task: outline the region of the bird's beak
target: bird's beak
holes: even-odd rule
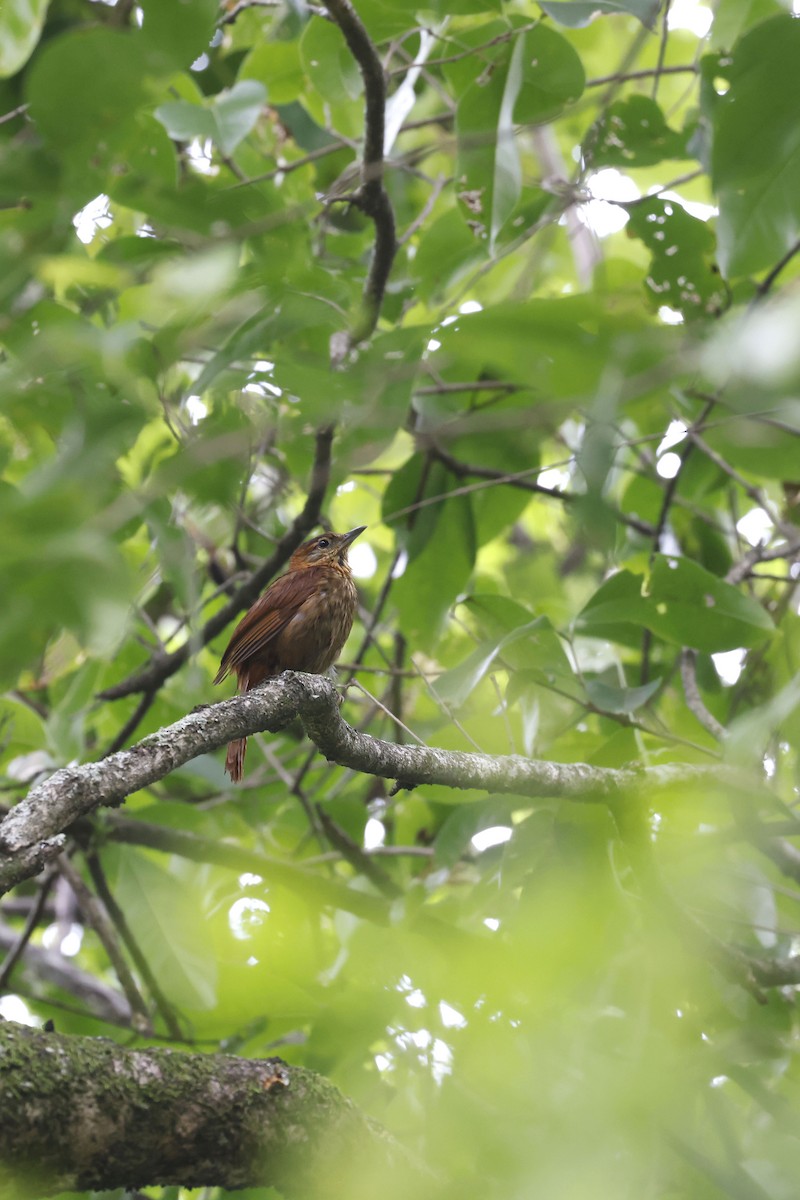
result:
[[[363,526],[352,529],[342,536],[341,548],[347,548],[360,534],[364,532],[367,526]]]

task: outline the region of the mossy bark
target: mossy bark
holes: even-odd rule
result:
[[[187,1187],[220,1186],[230,1189],[272,1184],[289,1198],[373,1194],[379,1185],[384,1196],[410,1184],[409,1173],[417,1175],[402,1148],[325,1079],[277,1059],[249,1060],[221,1055],[188,1054],[164,1049],[128,1049],[106,1039],[69,1037],[0,1022],[0,1198],[14,1200],[60,1192],[175,1184]]]

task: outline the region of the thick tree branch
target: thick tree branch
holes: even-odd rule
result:
[[[355,730],[341,718],[337,689],[328,677],[287,672],[252,692],[196,711],[133,746],[97,762],[63,768],[35,788],[0,822],[0,893],[39,870],[53,839],[77,819],[104,805],[117,806],[128,796],[162,778],[196,756],[220,748],[234,738],[267,731],[277,732],[298,716],[309,737],[328,760],[361,772],[398,781],[400,786],[433,784],[533,797],[560,797],[577,800],[611,802],[621,790],[719,782],[733,787],[741,777],[721,766],[705,767],[675,764],[646,768],[610,769],[579,763],[554,763],[517,756],[494,756],[391,743]]]
[[[173,1184],[186,1187],[219,1186],[229,1189],[275,1185],[288,1197],[353,1197],[406,1195],[428,1176],[388,1134],[320,1076],[275,1059],[247,1060],[221,1055],[186,1054],[160,1049],[127,1049],[107,1039],[67,1037],[0,1022],[0,1198],[20,1200],[66,1190],[85,1191]]]
[[[334,429],[330,426],[317,431],[315,455],[307,497],[303,509],[277,543],[272,554],[232,595],[226,604],[207,621],[198,634],[173,652],[156,654],[148,665],[119,683],[101,692],[98,698],[104,700],[116,700],[132,694],[153,693],[185,663],[192,654],[218,636],[239,613],[250,607],[265,586],[289,559],[293,553],[318,522],[330,474],[331,451]]]

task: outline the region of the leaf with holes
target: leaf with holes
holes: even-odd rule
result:
[[[645,279],[645,288],[652,307],[656,310],[665,305],[681,313],[687,321],[718,315],[729,304],[729,294],[714,261],[715,239],[711,228],[703,221],[691,215],[676,201],[654,198],[630,207],[627,235],[640,239],[651,253],[650,269]]]
[[[679,133],[669,127],[659,106],[652,98],[640,95],[633,95],[611,105],[592,129],[590,136],[593,148],[593,166],[641,167],[658,164],[666,159],[684,159],[688,157],[687,144],[690,131]]]

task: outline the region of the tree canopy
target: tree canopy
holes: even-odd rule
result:
[[[153,1200],[247,1188],[246,1196],[513,1196],[782,1200],[795,1195],[798,1171],[800,582],[800,23],[779,0],[593,0],[323,0],[7,0],[0,12],[0,571],[0,946],[0,1193],[19,1196],[145,1187]],[[240,699],[211,685],[233,624],[314,530],[368,526],[350,553],[361,602],[335,681],[291,673]],[[242,785],[224,777],[222,745],[252,735]]]

